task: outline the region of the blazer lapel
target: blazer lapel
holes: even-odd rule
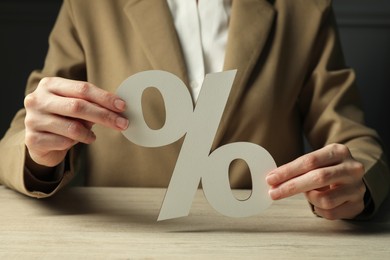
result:
[[[240,97],[254,67],[257,62],[266,43],[274,21],[275,11],[272,5],[266,0],[232,0],[232,10],[229,27],[229,33],[224,64],[224,70],[237,69],[236,77],[225,110],[214,145],[218,145],[223,137],[226,128],[235,108],[239,102]]]
[[[272,5],[266,0],[232,0],[232,10],[229,27],[229,33],[224,64],[224,70],[237,69],[237,73],[231,93],[225,109],[224,115],[221,121],[217,135],[214,141],[214,147],[219,144],[227,127],[234,110],[238,103],[245,85],[248,80],[251,73],[260,56],[262,50],[267,41],[268,35],[273,25],[273,21],[275,12]],[[186,67],[181,48],[169,9],[166,1],[156,0],[129,0],[124,10],[136,33],[142,43],[144,50],[154,69],[164,70],[173,73],[183,80],[188,87],[189,83]]]
[[[163,70],[173,73],[183,80],[188,87],[188,78],[185,64],[180,45],[173,22],[169,8],[166,1],[156,0],[149,0],[145,1],[137,0],[130,0],[125,7],[124,10],[143,46],[145,52],[152,65],[153,69]]]

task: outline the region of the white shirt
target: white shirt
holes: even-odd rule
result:
[[[222,71],[225,55],[225,50],[227,42],[229,21],[231,9],[231,0],[198,0],[198,4],[196,0],[167,0],[182,49],[187,69],[190,84],[191,94],[195,103],[197,100],[205,75],[209,73],[218,72]]]

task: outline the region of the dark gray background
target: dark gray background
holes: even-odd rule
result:
[[[367,118],[367,124],[377,130],[383,138],[386,147],[390,147],[390,126],[388,125],[390,108],[390,0],[334,0],[334,6],[344,51],[348,65],[354,68],[357,72],[358,82],[364,102]],[[47,49],[47,39],[61,4],[62,0],[0,0],[0,77],[1,81],[0,108],[0,138],[4,135],[15,112],[23,106],[24,88],[28,75],[32,70],[41,68]]]

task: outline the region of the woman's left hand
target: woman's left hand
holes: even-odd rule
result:
[[[330,220],[339,219],[352,219],[361,213],[364,209],[364,195],[366,191],[366,187],[363,181],[363,177],[365,172],[363,164],[355,160],[346,146],[339,144],[332,144],[323,148],[305,155],[272,171],[267,175],[266,180],[271,187],[269,191],[270,197],[274,200],[278,200],[295,195],[300,193],[304,193],[307,199],[313,206],[315,213],[320,216]]]

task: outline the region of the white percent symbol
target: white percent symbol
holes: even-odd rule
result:
[[[268,195],[268,187],[265,180],[265,173],[277,167],[271,155],[261,146],[246,142],[238,142],[221,146],[210,154],[210,150],[225,108],[228,97],[236,74],[236,70],[228,71],[206,75],[194,110],[190,94],[184,83],[177,76],[164,71],[152,70],[138,73],[125,80],[118,88],[117,94],[127,102],[127,108],[124,114],[131,122],[128,129],[122,133],[126,138],[138,145],[148,147],[158,147],[172,143],[186,135],[157,220],[162,220],[187,216],[190,210],[193,199],[200,182],[207,200],[218,212],[231,217],[244,217],[260,213],[272,203]],[[141,101],[143,92],[149,87],[153,87],[159,90],[163,98],[166,112],[165,126],[157,130],[149,128],[145,121],[143,114]],[[251,173],[252,183],[252,192],[247,200],[239,200],[233,195],[230,185],[228,173],[231,162],[239,158],[246,162]]]

